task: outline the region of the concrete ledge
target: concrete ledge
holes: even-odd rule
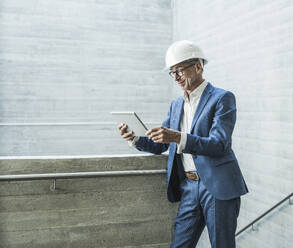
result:
[[[3,176],[5,174],[38,173],[75,172],[98,171],[129,170],[156,169],[165,169],[166,167],[167,155],[145,155],[141,156],[135,155],[117,155],[115,156],[101,156],[65,157],[28,157],[18,158],[12,157],[0,158],[0,172]]]
[[[15,248],[22,247],[99,247],[168,247],[170,243],[172,222],[176,212],[177,204],[170,204],[166,198],[166,174],[152,175],[103,177],[84,179],[58,179],[55,192],[50,189],[52,180],[44,180],[17,182],[0,182],[0,227],[1,247],[11,247]],[[60,172],[95,171],[135,170],[156,169],[166,169],[167,156],[124,156],[106,157],[47,159],[42,158],[10,159],[0,159],[0,171],[1,175],[8,174],[45,173]]]

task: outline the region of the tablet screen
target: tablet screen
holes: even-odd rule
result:
[[[128,129],[127,131],[131,130],[133,131],[135,136],[145,136],[145,134],[148,129],[135,112],[111,112],[111,114],[116,122],[117,124],[124,123],[128,125]]]

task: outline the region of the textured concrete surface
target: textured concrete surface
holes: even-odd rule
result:
[[[52,180],[15,182],[0,182],[0,248],[37,247],[168,247],[171,237],[171,229],[177,206],[168,202],[166,198],[166,175],[143,175],[141,176],[127,176],[103,177],[88,179],[77,179],[57,180],[55,192],[50,190]],[[10,159],[0,160],[0,174],[7,174],[91,171],[111,171],[116,170],[165,169],[167,156],[130,156],[132,157],[65,159]]]
[[[172,19],[171,5],[169,0],[131,1],[69,0],[35,1],[1,0],[0,5],[0,125],[0,156],[19,155],[75,155],[135,153],[135,150],[126,149],[117,133],[116,128],[109,111],[136,111],[144,122],[148,122],[150,127],[162,122],[168,110],[171,85],[167,73],[161,72],[164,65],[164,53],[172,38],[172,29],[170,24]]]
[[[292,22],[293,6],[291,1],[205,1],[182,0],[120,1],[48,1],[33,1],[1,0],[0,5],[0,101],[0,155],[51,155],[136,153],[120,139],[108,114],[112,110],[136,110],[150,126],[160,123],[166,114],[171,99],[182,93],[160,70],[164,62],[164,53],[171,40],[186,39],[193,40],[201,46],[210,60],[205,70],[205,77],[216,86],[233,91],[237,97],[238,118],[233,137],[233,146],[250,190],[249,194],[242,198],[238,229],[244,226],[291,192],[293,187],[292,147],[293,135],[292,41]],[[140,184],[131,177],[114,184],[106,180],[81,180],[61,181],[56,185],[68,198],[61,199],[49,190],[51,182],[30,182],[1,184],[0,189],[6,203],[1,200],[2,209],[16,224],[9,224],[6,231],[2,229],[1,240],[14,239],[13,227],[18,237],[26,237],[28,246],[36,241],[39,233],[29,240],[32,230],[21,233],[17,228],[24,220],[13,218],[9,210],[14,208],[13,196],[19,207],[32,211],[48,211],[40,198],[35,200],[43,209],[37,210],[37,205],[26,205],[25,197],[45,194],[57,208],[59,200],[64,204],[84,207],[82,201],[74,202],[74,195],[101,187],[118,191],[121,184],[125,189],[139,192]],[[290,247],[293,241],[292,208],[287,203],[260,223],[256,232],[249,231],[238,238],[238,247],[260,247],[269,248]],[[57,166],[61,161],[44,162],[32,160],[33,168],[21,163],[0,163],[4,173],[28,173],[34,168],[43,172],[92,170],[96,162],[82,163],[77,160]],[[125,247],[168,247],[168,238],[160,243],[147,245],[128,242],[121,244]],[[59,238],[69,230],[62,226],[62,233],[50,233],[57,243],[63,243]],[[208,247],[208,237],[206,231],[198,247]],[[147,177],[143,184],[148,191],[154,190]],[[93,199],[98,193],[85,196],[92,205],[97,204]],[[61,225],[57,215],[53,213],[48,219]],[[101,230],[97,227],[88,230],[95,243],[95,230]],[[73,231],[67,238],[74,240],[78,231]],[[88,217],[84,210],[81,219],[87,221]],[[47,229],[38,224],[49,233],[53,225]],[[78,217],[74,215],[72,221],[77,221]],[[20,247],[19,239],[14,245]],[[108,246],[101,242],[99,247]],[[35,198],[29,198],[33,204]]]
[[[217,86],[233,91],[236,95],[238,110],[238,118],[233,137],[233,146],[250,191],[248,195],[242,198],[242,207],[240,213],[238,228],[240,229],[293,191],[293,155],[292,151],[293,137],[293,69],[293,23],[292,19],[293,11],[293,1],[213,1],[173,0],[174,24],[173,22],[174,40],[181,39],[190,39],[197,43],[203,48],[210,60],[205,71],[205,78]],[[257,247],[280,248],[291,247],[293,242],[293,208],[286,202],[283,207],[277,210],[261,222],[257,232],[249,231],[238,238],[238,247]],[[206,234],[202,239],[199,247],[208,247],[208,239]],[[179,88],[173,87],[174,96],[180,94]]]

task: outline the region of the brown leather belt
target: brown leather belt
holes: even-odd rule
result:
[[[186,177],[192,180],[199,180],[199,175],[195,172],[192,173],[186,172],[185,175],[186,173]]]

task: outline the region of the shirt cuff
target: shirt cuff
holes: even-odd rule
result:
[[[131,147],[136,147],[136,144],[139,139],[139,136],[135,136],[133,140],[132,141],[128,141],[128,145]]]
[[[182,152],[182,150],[184,150],[186,145],[187,139],[187,133],[185,133],[181,132],[181,137],[179,145],[177,145],[177,154],[181,154]]]

